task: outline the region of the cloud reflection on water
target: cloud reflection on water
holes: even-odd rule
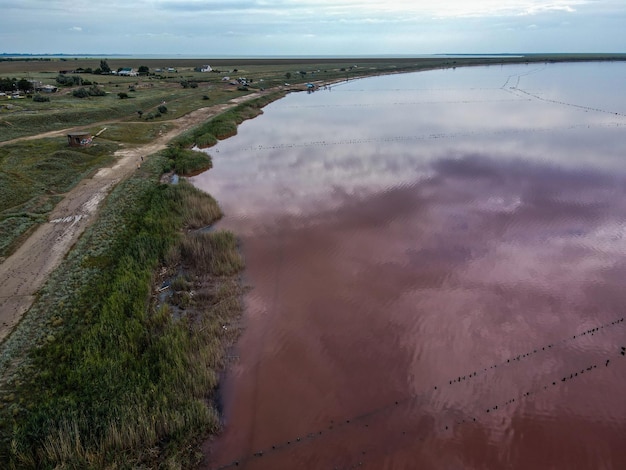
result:
[[[247,330],[238,346],[242,357],[225,410],[233,424],[222,441],[223,458],[241,453],[247,441],[264,447],[296,433],[314,430],[328,419],[356,415],[386,404],[396,396],[415,397],[400,413],[380,414],[375,438],[382,454],[377,462],[395,469],[418,461],[427,468],[442,468],[446,465],[521,468],[533,460],[519,457],[536,451],[549,464],[572,469],[580,462],[565,455],[559,464],[553,448],[578,449],[580,437],[568,431],[568,423],[603,419],[598,429],[608,441],[612,432],[624,437],[625,410],[621,396],[626,380],[615,368],[508,408],[495,418],[484,418],[485,408],[608,357],[615,347],[619,331],[566,344],[498,372],[487,371],[465,386],[444,387],[450,380],[541,345],[549,344],[621,315],[625,299],[621,282],[626,264],[626,173],[623,163],[626,147],[626,118],[538,100],[496,101],[510,94],[500,88],[510,77],[524,73],[523,66],[436,72],[374,79],[342,85],[337,91],[295,95],[268,106],[264,115],[240,126],[239,135],[213,148],[214,168],[192,181],[215,196],[227,215],[221,226],[235,230],[242,237],[248,278],[255,288],[247,298]],[[598,80],[626,73],[624,64],[578,65],[547,68],[514,81],[517,87],[528,85],[538,95],[573,102]],[[301,453],[311,459],[330,459],[364,437],[354,427],[341,432],[332,446],[304,446]],[[387,432],[419,424],[441,452],[425,456],[422,444],[403,442],[401,435]],[[443,432],[444,426],[480,414],[482,422],[451,437]],[[526,436],[540,424],[551,430],[538,450]],[[597,465],[620,466],[626,459],[611,447]],[[429,85],[441,103],[417,104],[416,95]],[[599,103],[623,110],[624,98]],[[598,457],[589,445],[581,451],[586,459]],[[391,104],[404,98],[416,104],[399,107]],[[568,79],[577,69],[588,79]],[[373,105],[376,88],[386,90]],[[274,468],[291,468],[288,458]],[[483,77],[493,88],[477,86]],[[355,106],[362,98],[372,106]]]

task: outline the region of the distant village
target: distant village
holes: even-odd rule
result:
[[[116,70],[109,69],[107,62],[103,60],[97,69],[79,67],[74,69],[69,69],[59,70],[59,76],[56,81],[62,86],[65,84],[59,81],[61,76],[81,74],[110,75],[128,77],[134,77],[167,73],[179,73],[175,67],[170,67],[156,68],[151,71],[147,66],[141,66],[137,68],[127,67],[121,67]],[[0,98],[11,99],[17,99],[24,98],[25,94],[33,92],[38,93],[55,93],[59,90],[58,86],[43,83],[37,80],[29,80],[23,79],[17,80],[5,79],[0,79]],[[229,82],[233,85],[248,86],[249,82],[246,78],[241,77],[231,82],[230,76],[223,76],[222,81]],[[224,73],[213,68],[209,64],[194,68],[194,72],[209,72]]]
[[[49,98],[42,95],[55,93],[64,87],[93,85],[90,79],[81,79],[80,74],[103,75],[125,77],[131,77],[148,76],[156,78],[168,78],[163,74],[179,73],[178,69],[174,67],[160,67],[152,69],[145,65],[136,68],[130,67],[120,67],[115,70],[110,68],[106,60],[101,60],[98,68],[84,67],[59,70],[55,84],[45,83],[38,80],[0,78],[0,99],[21,99],[27,97],[32,97],[38,101],[49,101]],[[230,74],[238,73],[238,69],[226,70],[219,70],[207,64],[192,68],[195,73],[214,73],[219,75],[221,80],[229,85],[238,87],[238,89],[247,90],[254,80],[245,77],[231,78]],[[182,80],[181,84],[185,87],[197,88],[197,83],[192,80]],[[317,87],[312,83],[305,83],[306,91],[313,92]],[[308,73],[305,71],[294,72],[302,77]],[[285,75],[288,81],[292,75],[289,71]],[[284,86],[292,86],[287,81]],[[313,78],[316,72],[310,72]],[[261,92],[265,88],[261,87]]]

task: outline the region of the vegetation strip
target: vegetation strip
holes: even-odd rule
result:
[[[239,123],[260,113],[260,108],[278,95],[267,96],[249,103],[245,103],[194,130],[157,155],[150,157],[135,174],[112,191],[97,221],[87,231],[47,283],[33,307],[3,345],[0,360],[0,459],[17,468],[87,468],[173,465],[194,466],[201,457],[196,444],[219,429],[219,419],[212,395],[217,385],[217,373],[223,366],[225,348],[239,334],[235,321],[241,312],[238,274],[244,266],[233,233],[198,231],[222,217],[216,200],[183,181],[174,185],[159,183],[162,173],[173,170],[184,176],[211,168],[210,156],[188,149],[190,136],[218,132],[225,122]]]
[[[223,342],[235,334],[228,326],[240,312],[237,275],[242,266],[233,235],[221,232],[196,234],[180,231],[210,224],[222,214],[213,199],[185,182],[175,185],[158,184],[158,179],[168,162],[163,156],[154,156],[144,168],[113,191],[98,221],[87,232],[44,288],[39,300],[8,341],[1,362],[4,382],[1,394],[0,459],[18,468],[35,468],[128,466],[189,463],[198,457],[190,450],[193,442],[218,428],[219,421],[209,397],[217,383],[217,371],[222,365]],[[155,286],[154,273],[160,266],[164,273],[177,274],[179,292],[161,300],[150,295]],[[180,299],[202,291],[203,302],[194,307],[194,301],[183,304]],[[19,353],[25,345],[30,352],[27,357]]]
[[[4,346],[2,361],[4,383],[2,397],[0,454],[17,467],[53,468],[57,465],[88,466],[135,465],[153,460],[190,463],[198,456],[184,452],[190,443],[217,429],[219,421],[208,396],[215,387],[224,349],[222,342],[235,337],[237,328],[228,327],[239,312],[239,285],[235,277],[242,265],[233,234],[220,232],[180,233],[182,227],[191,230],[210,224],[222,215],[213,199],[184,182],[174,186],[156,183],[164,170],[175,168],[181,175],[210,168],[210,160],[206,155],[183,148],[181,143],[150,159],[140,172],[114,189],[98,222],[92,226],[43,290],[42,296]],[[155,270],[160,266],[175,278],[168,297],[158,302],[149,299]],[[260,112],[261,103],[240,106],[226,118],[239,122]],[[19,353],[24,349],[33,351],[28,357]],[[210,124],[201,129],[204,134],[213,128]]]

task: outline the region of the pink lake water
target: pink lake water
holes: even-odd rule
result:
[[[237,135],[209,149],[215,168],[191,180],[218,199],[226,215],[218,226],[236,232],[246,263],[244,282],[252,288],[245,297],[244,330],[222,384],[224,431],[219,438],[206,444],[206,469],[614,469],[626,469],[626,344],[624,312],[626,293],[626,63],[587,63],[464,68],[361,79],[311,93],[292,94],[266,107],[262,116],[242,124]]]

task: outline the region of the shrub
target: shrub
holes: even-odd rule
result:
[[[106,92],[102,89],[97,86],[95,84],[91,86],[88,91],[90,96],[105,96],[106,94]]]
[[[118,95],[119,98],[122,99],[128,99],[129,97],[129,95],[127,93],[123,92],[119,92]]]
[[[213,134],[209,133],[206,133],[196,137],[195,142],[196,145],[200,148],[207,148],[217,144],[218,140]]]
[[[50,100],[50,98],[39,94],[35,94],[32,99],[35,102],[49,102]]]
[[[81,87],[73,91],[72,94],[74,97],[81,98],[87,98],[90,96],[89,91],[85,88]]]
[[[212,166],[212,162],[210,156],[202,152],[170,146],[165,152],[165,157],[174,161],[173,168],[179,175],[193,175],[211,168]]]
[[[88,89],[82,87],[73,91],[73,96],[79,98],[84,98],[92,96],[105,96],[106,92],[97,86],[93,85]]]
[[[83,82],[82,78],[76,75],[70,76],[60,74],[56,77],[56,81],[59,85],[66,86],[79,86],[83,84]]]
[[[166,106],[165,105],[161,105],[157,108],[160,114],[166,114],[168,110]]]

